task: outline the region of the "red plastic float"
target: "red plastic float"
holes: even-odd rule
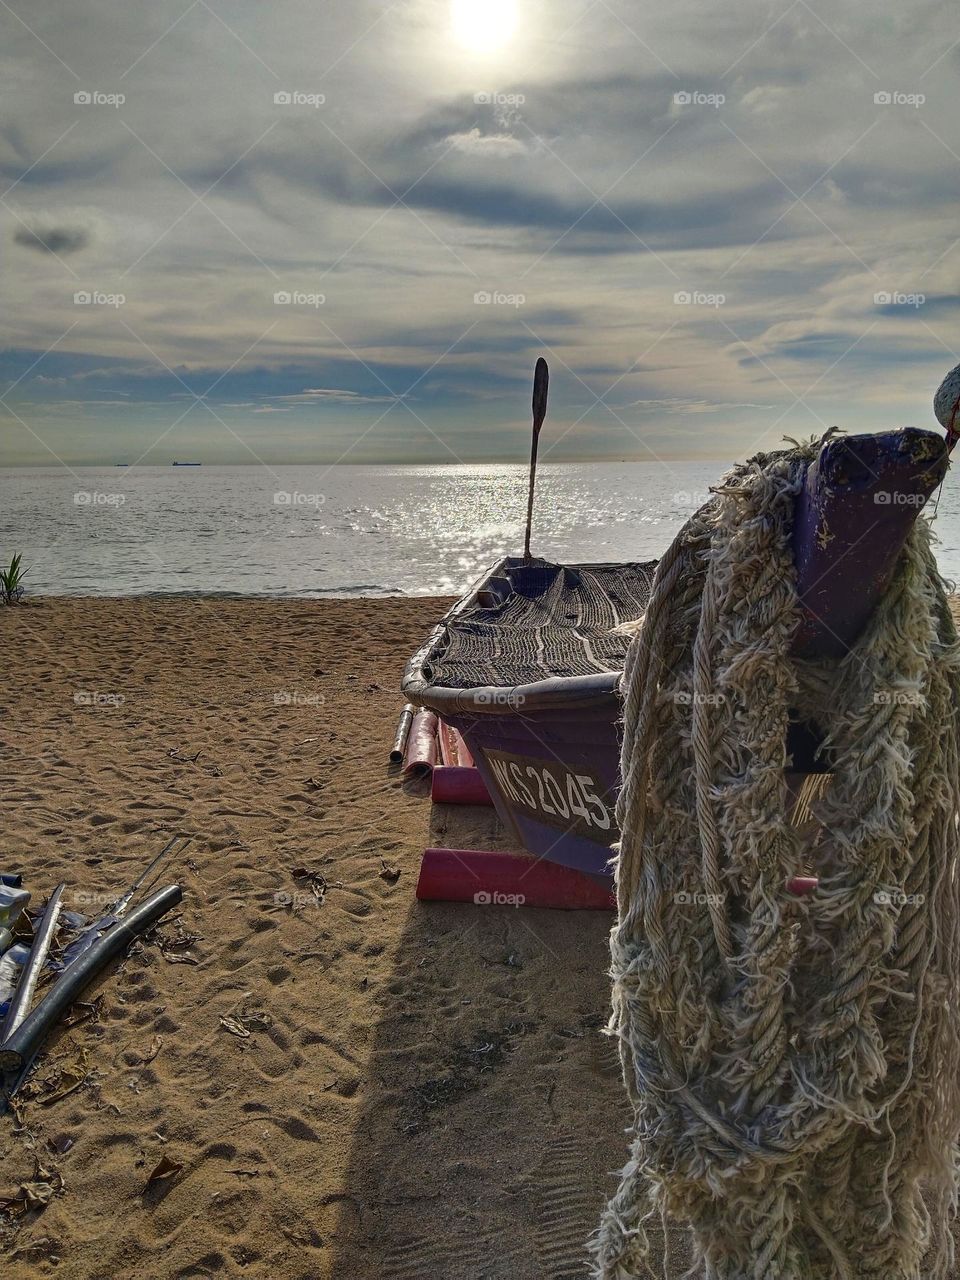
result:
[[[415,896],[422,901],[470,902],[481,905],[525,906],[560,909],[616,910],[613,889],[593,877],[567,867],[523,854],[489,851],[431,848],[424,852]],[[786,882],[788,891],[798,896],[813,892],[819,883],[817,877],[797,877]]]
[[[806,896],[813,892],[818,888],[819,882],[819,878],[815,876],[800,876],[799,875],[790,878],[787,882],[787,888],[789,892],[795,896]]]
[[[471,902],[479,905],[520,906],[565,909],[614,910],[615,902],[613,891],[598,880],[576,870],[521,854],[488,851],[443,849],[433,848],[424,852],[416,894],[421,901]]]
[[[438,734],[440,757],[443,766],[470,768],[474,768],[474,759],[462,736],[459,731],[441,719],[438,725]]]
[[[462,805],[474,805],[492,807],[493,802],[481,775],[475,767],[461,767],[449,765],[439,765],[433,769],[431,797],[432,802]]]

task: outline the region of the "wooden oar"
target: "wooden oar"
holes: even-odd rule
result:
[[[533,423],[529,486],[524,552],[524,559],[529,561],[531,557],[530,545],[536,470],[539,433],[546,415],[549,377],[547,362],[541,356],[536,362],[532,402]]]

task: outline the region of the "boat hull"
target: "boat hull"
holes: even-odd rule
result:
[[[470,715],[453,713],[445,715],[466,740],[500,818],[520,845],[535,855],[578,870],[607,883],[610,877],[611,844],[618,838],[614,815],[619,767],[618,707],[613,697],[567,711],[534,710],[525,714],[521,706],[504,707],[503,714]]]
[[[538,678],[515,664],[526,648],[543,651],[545,629],[522,630],[523,602],[543,598],[550,625],[576,632],[583,619],[570,623],[569,598],[584,578],[604,571],[607,582],[616,566],[555,566],[507,557],[454,607],[408,666],[402,687],[409,702],[430,708],[461,732],[504,823],[528,852],[607,881],[613,844],[619,839],[614,817],[619,778],[620,667],[614,671],[596,626],[584,644],[591,662],[576,674],[552,675],[550,662],[542,663]],[[794,542],[800,622],[794,646],[796,657],[820,659],[841,656],[857,638],[891,580],[910,527],[947,470],[949,455],[942,437],[913,429],[825,441],[798,497]],[[490,684],[490,667],[473,665],[489,682],[443,681],[450,671],[450,637],[459,631],[468,641],[488,643],[492,654],[512,656],[500,685]],[[829,756],[821,754],[819,727],[798,722],[788,729],[789,784],[794,791],[806,774],[829,772]],[[610,603],[621,621],[625,600],[611,589]],[[652,565],[627,565],[638,584]],[[511,624],[497,631],[491,624],[503,616]],[[636,617],[644,612],[627,590]]]

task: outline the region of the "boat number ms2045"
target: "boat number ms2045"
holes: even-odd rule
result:
[[[498,788],[509,807],[566,831],[572,830],[585,837],[606,844],[615,838],[612,807],[602,785],[593,773],[568,767],[559,761],[547,761],[484,748],[484,755],[489,764]]]

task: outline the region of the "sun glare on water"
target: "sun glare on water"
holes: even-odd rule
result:
[[[451,0],[451,18],[454,36],[463,47],[473,53],[490,53],[502,48],[513,38],[517,23],[517,6],[514,0]]]

